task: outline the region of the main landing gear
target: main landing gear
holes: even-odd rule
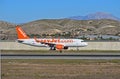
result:
[[[56,50],[56,48],[54,47],[50,47],[50,50]]]
[[[56,47],[50,47],[50,50],[56,50]],[[59,50],[60,53],[62,53],[62,50]]]
[[[60,53],[62,53],[62,50],[60,50]]]

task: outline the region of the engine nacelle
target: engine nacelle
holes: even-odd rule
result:
[[[68,49],[68,47],[61,44],[57,44],[56,47],[58,50],[67,49]]]
[[[60,50],[64,49],[64,45],[60,44],[57,44],[56,47],[59,51]]]

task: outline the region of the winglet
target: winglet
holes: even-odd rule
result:
[[[19,25],[17,25],[16,28],[17,33],[18,37],[18,39],[29,39],[29,38]]]

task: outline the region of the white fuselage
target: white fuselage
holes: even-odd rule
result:
[[[89,45],[81,39],[48,39],[44,38],[46,39],[36,39],[40,41],[41,42],[36,42],[35,39],[20,39],[16,40],[20,43],[27,44],[29,45],[42,47],[49,46],[46,44],[42,44],[42,42],[46,43],[55,44],[56,45],[57,44],[61,44],[68,47],[83,47]]]

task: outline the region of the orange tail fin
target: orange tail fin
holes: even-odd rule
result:
[[[21,27],[17,25],[16,28],[17,33],[18,37],[18,39],[29,39],[29,38],[26,34],[22,29]]]

